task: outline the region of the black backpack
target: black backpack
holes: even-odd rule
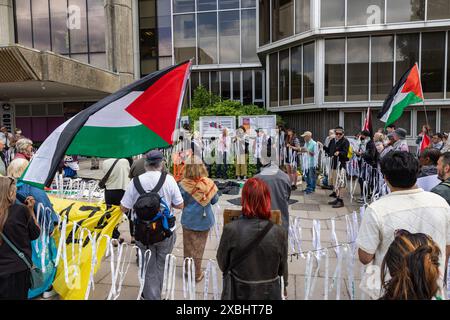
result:
[[[160,242],[172,236],[172,231],[170,230],[175,224],[175,217],[171,214],[170,209],[166,203],[161,198],[158,193],[166,180],[167,173],[163,171],[160,178],[154,189],[147,193],[143,188],[138,177],[133,178],[133,184],[140,195],[133,208],[136,214],[135,225],[135,239],[144,245],[147,246]]]

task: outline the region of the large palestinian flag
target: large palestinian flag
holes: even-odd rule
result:
[[[404,74],[399,81],[393,88],[384,102],[382,109],[378,115],[378,119],[384,122],[386,127],[398,120],[407,106],[423,101],[423,93],[417,63]]]
[[[21,180],[26,183],[41,187],[50,185],[64,155],[73,155],[92,156],[106,158],[119,158],[128,157],[144,153],[151,149],[168,147],[172,145],[174,132],[179,117],[184,94],[184,90],[190,71],[191,62],[188,61],[151,74],[107,97],[81,112],[58,127],[44,142],[36,153]]]

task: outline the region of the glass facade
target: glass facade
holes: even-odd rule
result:
[[[294,0],[272,0],[272,41],[280,40],[293,35],[294,33]]]
[[[321,27],[337,27],[345,25],[345,0],[321,0]]]
[[[396,0],[394,1],[387,1],[387,22],[390,23],[408,22],[415,21],[423,21],[425,16],[425,0]]]
[[[226,0],[222,1],[200,0],[193,1],[173,0],[173,22],[175,63],[178,63],[194,57],[194,65],[207,65],[249,63],[260,63],[256,53],[256,1],[248,0]],[[167,0],[165,2],[171,4]]]
[[[253,104],[263,106],[264,104],[263,95],[264,89],[264,83],[263,70],[259,69],[247,69],[243,70],[224,70],[218,71],[214,70],[208,71],[192,71],[190,77],[188,94],[192,99],[195,89],[200,85],[209,91],[219,96],[224,100],[234,100],[242,102],[245,105]]]
[[[384,23],[384,15],[385,7],[384,0],[347,0],[347,25],[365,25],[380,24]]]
[[[430,20],[450,19],[450,1],[446,0],[428,0],[427,5],[427,19]]]
[[[103,0],[70,0],[66,1],[54,0],[18,0],[14,2],[16,30],[16,41],[20,44],[40,50],[49,50],[102,68],[106,68],[105,38],[105,32],[106,20]]]
[[[394,59],[394,36],[376,36],[371,38],[371,100],[384,100],[393,86],[393,77],[394,67],[393,63]]]
[[[396,82],[400,79],[405,72],[417,62],[419,62],[419,34],[401,34],[396,36]]]
[[[289,68],[289,49],[287,49],[279,52],[279,89],[278,87],[279,93],[279,102],[280,106],[289,105],[290,100],[289,97],[289,86],[290,84],[289,79],[290,75]]]
[[[303,103],[314,103],[314,97],[315,89],[314,91],[315,77],[315,42],[303,45]]]

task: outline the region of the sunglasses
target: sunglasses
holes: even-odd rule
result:
[[[343,133],[336,132],[335,135],[340,136],[344,135],[343,134]]]

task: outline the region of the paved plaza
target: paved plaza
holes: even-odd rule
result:
[[[329,191],[318,189],[314,195],[303,195],[300,189],[293,192],[291,199],[299,201],[290,206],[290,218],[301,217],[302,237],[302,247],[304,251],[313,249],[312,237],[313,219],[319,220],[321,224],[321,247],[329,247],[333,246],[331,234],[331,218],[336,217],[336,233],[339,243],[347,242],[346,221],[342,216],[359,210],[359,205],[349,203],[348,193],[345,198],[345,208],[334,209],[326,203],[332,199],[328,197]],[[289,257],[289,275],[288,300],[303,300],[305,296],[305,286],[306,258]],[[110,257],[105,257],[100,269],[95,276],[95,290],[91,292],[90,299],[99,300],[106,299],[111,287],[111,276]],[[129,269],[124,281],[119,299],[136,299],[139,291],[138,268],[134,254],[131,254]],[[173,253],[177,258],[176,262],[177,266],[176,274],[175,299],[184,299],[183,295],[182,276],[183,250],[182,231],[180,223],[178,223],[177,232],[177,240]],[[310,299],[324,299],[324,279],[325,273],[323,259],[322,261],[317,280],[310,295]],[[218,243],[215,233],[213,231],[207,242],[202,268],[206,268],[208,259],[215,259]],[[350,288],[347,276],[347,263],[342,263],[343,280],[341,284],[341,290],[340,299],[350,299]],[[102,174],[101,170],[89,171],[89,162],[81,162],[80,177],[101,178]],[[359,287],[361,271],[361,264],[356,260],[354,273],[355,277],[355,290],[356,298],[360,300],[361,294]],[[337,259],[334,251],[330,248],[329,271],[330,283],[337,264]],[[227,201],[227,200],[239,197],[235,195],[223,195],[220,199],[219,204],[221,209],[228,208],[238,208]],[[119,229],[125,241],[130,241],[128,223],[123,223]],[[196,285],[197,299],[203,300],[204,280]],[[336,286],[329,292],[329,299],[336,299]],[[218,277],[219,292],[221,291],[222,283],[220,269]],[[212,299],[212,287],[210,283],[208,299]],[[177,220],[180,221],[180,212],[177,212]],[[316,270],[316,263],[312,269]],[[218,221],[221,226],[223,221]]]

